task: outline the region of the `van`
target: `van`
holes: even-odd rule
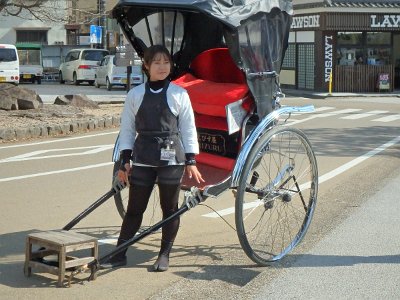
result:
[[[15,46],[10,44],[0,44],[0,83],[6,83],[4,82],[11,83],[18,85],[19,83],[19,60],[17,50]]]
[[[65,81],[73,82],[73,84],[78,85],[82,82],[87,82],[91,85],[93,85],[95,81],[95,73],[101,61],[106,55],[110,55],[108,51],[103,49],[90,49],[73,49],[68,52],[63,63],[59,67],[59,83],[64,85]]]

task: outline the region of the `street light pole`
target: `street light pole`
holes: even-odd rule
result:
[[[102,28],[102,32],[101,41],[102,47],[105,48],[107,47],[106,43],[107,31],[107,27],[106,8],[106,0],[98,0],[99,16],[99,24]]]

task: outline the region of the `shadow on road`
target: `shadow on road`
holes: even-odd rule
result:
[[[242,251],[238,244],[230,245],[199,245],[189,246],[176,243],[171,253],[171,266],[170,271],[173,271],[173,266],[180,268],[187,266],[197,269],[204,268],[201,274],[195,273],[194,278],[201,279],[209,278],[208,280],[218,279],[241,286],[243,286],[259,274],[263,270],[248,270],[256,266],[236,265],[222,266],[217,262],[225,259],[225,253],[233,251]],[[1,246],[0,249],[0,285],[16,288],[29,288],[33,287],[42,288],[57,286],[57,276],[45,273],[41,273],[38,269],[32,268],[32,274],[30,278],[25,277],[23,271],[25,256],[25,243],[26,237],[31,233],[38,232],[38,230],[33,230],[17,232],[0,235]],[[153,262],[158,254],[161,235],[156,233],[145,239],[129,247],[127,254],[128,258],[128,265],[124,268],[145,268],[150,272]],[[74,229],[74,232],[82,233],[99,239],[103,239],[108,237],[117,235],[120,228],[119,226],[111,226],[109,227],[85,227]],[[101,244],[99,247],[99,258],[114,250],[115,245],[109,244]],[[74,252],[72,256],[83,257],[88,255],[88,249]],[[114,271],[112,270],[99,270],[97,274],[100,277]],[[192,272],[174,272],[174,274],[184,277],[194,273]],[[77,275],[77,278],[84,280],[88,277],[89,273]],[[240,276],[232,270],[237,270],[241,268]],[[212,262],[212,265],[206,265],[205,261]],[[65,272],[68,277],[70,272]],[[72,284],[76,284],[76,279]]]

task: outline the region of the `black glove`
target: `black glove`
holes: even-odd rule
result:
[[[132,154],[132,150],[126,149],[124,150],[122,150],[120,154],[120,165],[119,169],[125,172],[126,171],[125,166],[126,163],[130,163],[131,158]]]
[[[186,158],[185,165],[196,165],[195,154],[193,153],[186,153],[185,156]]]

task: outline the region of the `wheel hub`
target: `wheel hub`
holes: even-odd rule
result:
[[[286,203],[290,202],[292,200],[292,196],[288,193],[284,193],[282,196],[282,201]]]

